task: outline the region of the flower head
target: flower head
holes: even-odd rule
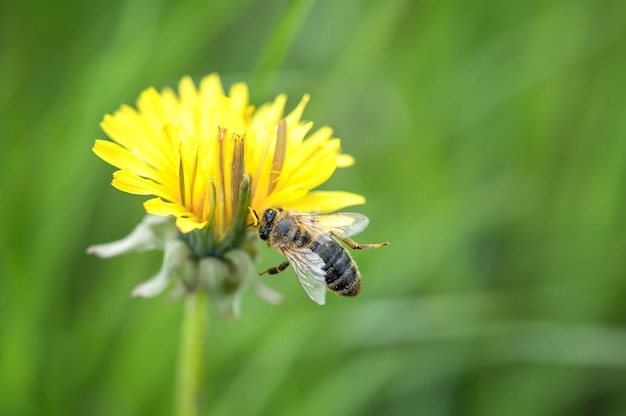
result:
[[[311,191],[331,177],[337,167],[349,166],[353,161],[350,156],[340,153],[340,140],[332,137],[332,129],[323,127],[311,133],[313,123],[300,120],[309,98],[307,94],[289,114],[284,115],[286,96],[282,95],[256,109],[249,104],[247,86],[242,83],[234,84],[226,95],[219,77],[214,73],[202,79],[197,88],[188,76],[179,82],[178,95],[168,87],[159,92],[153,88],[146,89],[137,100],[137,109],[124,105],[114,114],[105,116],[100,126],[113,141],[97,140],[93,150],[101,158],[119,169],[113,176],[113,186],[127,193],[155,196],[143,203],[147,213],[159,216],[173,215],[176,219],[176,226],[183,234],[198,230],[209,230],[213,241],[221,241],[233,227],[240,201],[240,188],[246,176],[249,180],[249,207],[258,211],[277,206],[304,211],[330,211],[365,202],[363,196],[341,191]]]
[[[242,292],[248,285],[269,302],[277,302],[280,296],[260,283],[255,267],[258,257],[254,234],[245,229],[250,209],[261,212],[270,207],[282,207],[295,210],[328,212],[365,202],[362,196],[346,192],[313,190],[331,177],[336,168],[352,165],[352,158],[340,152],[340,140],[332,137],[332,129],[325,127],[312,131],[313,123],[301,121],[302,113],[309,99],[307,94],[289,114],[283,114],[287,96],[282,95],[256,109],[248,103],[248,87],[242,83],[234,84],[226,95],[216,74],[203,78],[197,88],[188,76],[179,81],[178,94],[166,87],[160,93],[151,87],[140,94],[136,109],[125,105],[112,115],[106,115],[100,126],[113,141],[97,140],[93,149],[99,157],[119,169],[113,176],[113,186],[127,193],[153,196],[143,204],[148,214],[131,234],[117,241],[90,247],[88,253],[109,257],[132,251],[159,249],[164,251],[163,265],[157,275],[135,287],[132,295],[150,297],[160,294],[174,279],[178,284],[178,293],[205,290],[223,314],[237,316]]]

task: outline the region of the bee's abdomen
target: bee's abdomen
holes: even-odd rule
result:
[[[344,296],[355,296],[359,294],[360,290],[360,278],[359,273],[354,262],[345,249],[334,240],[329,240],[319,244],[315,244],[313,251],[317,254],[324,260],[325,264],[323,268],[326,272],[326,281],[328,288],[337,293]]]

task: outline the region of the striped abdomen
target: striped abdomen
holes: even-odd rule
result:
[[[326,283],[329,289],[343,296],[355,296],[359,294],[361,285],[359,272],[353,260],[344,248],[337,242],[331,238],[320,241],[315,241],[309,246],[312,251],[321,257],[325,264],[323,268],[326,272]]]

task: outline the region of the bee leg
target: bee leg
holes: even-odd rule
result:
[[[351,249],[355,250],[368,249],[373,249],[387,246],[390,244],[387,242],[375,244],[359,244],[349,238],[344,236],[340,236],[334,233],[331,233],[331,237],[332,236],[342,241],[348,245]]]
[[[258,274],[260,275],[267,274],[274,275],[272,274],[277,274],[283,271],[289,266],[289,263],[290,262],[286,261],[275,267],[272,267],[260,273]]]

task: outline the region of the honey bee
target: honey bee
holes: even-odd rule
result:
[[[365,229],[369,222],[366,216],[356,213],[338,213],[326,215],[309,214],[283,210],[282,208],[267,208],[259,219],[255,211],[251,210],[254,221],[252,225],[258,227],[260,239],[268,242],[269,246],[283,254],[288,260],[259,274],[276,274],[285,270],[291,264],[299,282],[311,300],[320,305],[325,304],[326,287],[341,296],[355,296],[359,294],[361,286],[361,278],[356,264],[347,251],[337,240],[344,242],[352,249],[372,249],[389,245],[388,242],[377,244],[359,244],[347,237],[358,233]]]

